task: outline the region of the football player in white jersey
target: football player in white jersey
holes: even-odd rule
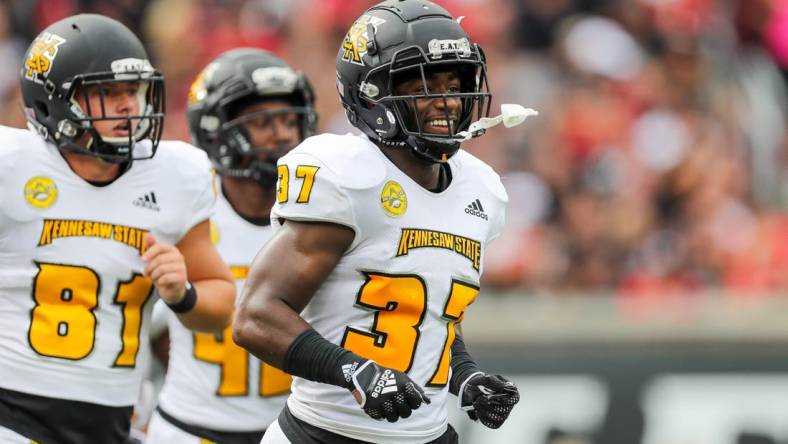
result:
[[[277,57],[260,49],[241,48],[226,52],[207,65],[192,85],[188,110],[189,127],[195,144],[206,150],[218,173],[220,190],[212,227],[215,242],[220,254],[231,267],[240,290],[252,259],[271,234],[270,211],[276,199],[277,160],[314,131],[316,124],[312,90],[306,78]],[[189,332],[170,315],[168,326],[170,342],[168,368],[157,411],[148,427],[147,444],[198,444],[208,442],[227,444],[258,444],[268,426],[283,409],[292,378],[276,368],[261,362],[233,342],[230,327],[221,336]]]
[[[69,17],[47,27],[32,43],[25,56],[21,76],[24,111],[31,130],[0,127],[0,162],[6,170],[0,178],[0,395],[0,443],[124,443],[128,437],[131,413],[141,381],[141,366],[150,354],[146,339],[154,300],[161,297],[187,327],[208,331],[222,331],[230,322],[235,292],[233,278],[210,241],[209,220],[214,200],[211,166],[204,152],[182,142],[160,142],[163,119],[163,77],[154,70],[139,39],[120,22],[98,15],[85,14]]]
[[[504,378],[481,372],[465,348],[458,328],[465,311],[478,295],[485,248],[501,232],[507,196],[497,174],[483,162],[459,148],[472,122],[489,114],[489,96],[484,55],[446,10],[426,0],[385,1],[369,9],[353,24],[339,50],[336,65],[338,94],[350,120],[365,136],[323,134],[309,138],[280,160],[277,203],[271,212],[275,233],[253,262],[234,321],[234,340],[257,356],[295,376],[287,406],[265,434],[262,443],[455,443],[459,439],[447,420],[448,393],[458,394],[459,406],[488,427],[499,428],[520,398],[515,386]]]

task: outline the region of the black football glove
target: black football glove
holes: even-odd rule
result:
[[[493,429],[497,429],[504,423],[514,406],[520,399],[518,390],[514,384],[499,375],[489,375],[482,372],[478,372],[473,374],[463,383],[458,397],[461,409],[467,412],[469,417],[475,421],[479,421],[487,427]]]
[[[423,401],[428,404],[431,402],[421,387],[412,381],[405,373],[377,365],[374,361],[368,360],[352,373],[352,386],[351,391],[367,415],[377,420],[387,419],[390,423],[400,419],[409,417],[414,410],[420,407]]]

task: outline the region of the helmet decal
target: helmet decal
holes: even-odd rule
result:
[[[467,38],[462,38],[460,39],[447,39],[445,40],[433,39],[428,42],[428,47],[430,55],[433,59],[438,59],[442,58],[444,54],[458,55],[461,57],[470,57],[472,53],[470,44]]]
[[[207,94],[207,90],[205,84],[205,70],[202,70],[198,75],[192,83],[189,89],[188,94],[187,101],[188,105],[193,105],[199,102],[205,98]]]
[[[115,60],[110,63],[110,69],[115,74],[118,79],[122,78],[124,74],[134,74],[134,79],[138,73],[152,73],[155,71],[149,60],[136,58],[125,58],[123,59]]]
[[[299,78],[295,72],[291,69],[286,67],[265,67],[256,69],[251,73],[251,77],[258,91],[262,94],[275,94],[280,93],[284,94],[291,93],[296,87]]]
[[[342,59],[353,64],[364,66],[363,56],[368,52],[372,36],[368,35],[368,25],[371,24],[376,31],[378,25],[385,23],[384,19],[365,14],[360,17],[350,28],[342,44]]]
[[[211,63],[200,72],[192,83],[189,90],[187,100],[187,104],[191,106],[205,99],[207,95],[207,84],[210,80],[212,73],[220,66],[215,63]]]
[[[25,60],[24,71],[24,77],[29,80],[42,84],[50,71],[57,55],[60,45],[66,42],[66,39],[54,34],[47,32],[42,32],[34,41]]]

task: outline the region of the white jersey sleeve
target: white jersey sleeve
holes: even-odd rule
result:
[[[187,143],[178,141],[168,141],[167,143],[172,145],[172,152],[167,153],[167,157],[177,154],[178,161],[174,165],[174,172],[180,184],[184,189],[183,196],[190,200],[190,211],[184,214],[185,217],[181,232],[176,234],[179,239],[195,226],[200,223],[207,220],[212,216],[217,194],[213,181],[215,172],[205,152]],[[164,157],[164,153],[160,154]]]
[[[338,175],[322,160],[309,153],[299,153],[283,158],[279,164],[279,168],[286,168],[298,177],[299,171],[306,172],[312,177],[303,180],[301,185],[294,181],[295,189],[286,188],[284,192],[288,193],[288,197],[282,200],[276,212],[278,216],[288,219],[331,222],[347,226],[355,230],[358,228],[352,209],[352,204],[343,190]],[[306,182],[311,179],[311,183]]]
[[[468,153],[463,151],[459,154],[468,164],[467,168],[471,170],[473,174],[479,177],[481,184],[485,187],[491,198],[495,200],[498,211],[494,213],[492,218],[486,244],[488,244],[499,237],[505,223],[505,209],[508,202],[508,196],[499,176],[490,166]]]
[[[0,163],[7,172],[15,171],[20,159],[24,155],[25,137],[29,136],[29,131],[10,127],[0,126],[0,158]],[[13,180],[13,175],[9,174],[2,174],[0,177],[0,190],[8,190]],[[8,208],[8,203],[13,197],[10,193],[2,192],[0,195],[0,208]],[[0,231],[11,220],[10,215],[5,211],[0,211]]]
[[[362,228],[357,215],[359,211],[356,201],[350,197],[349,193],[370,188],[378,184],[385,174],[385,168],[378,156],[370,153],[368,141],[354,136],[340,136],[329,133],[309,138],[290,153],[279,160],[278,164],[280,177],[278,202],[272,210],[272,219],[281,218],[295,220],[330,222],[346,226],[354,230],[356,237],[351,249],[363,235]]]

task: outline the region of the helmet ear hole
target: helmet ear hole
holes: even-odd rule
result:
[[[49,109],[46,103],[42,101],[37,100],[35,101],[34,102],[34,107],[36,112],[40,114],[43,118],[48,118],[50,114]]]

